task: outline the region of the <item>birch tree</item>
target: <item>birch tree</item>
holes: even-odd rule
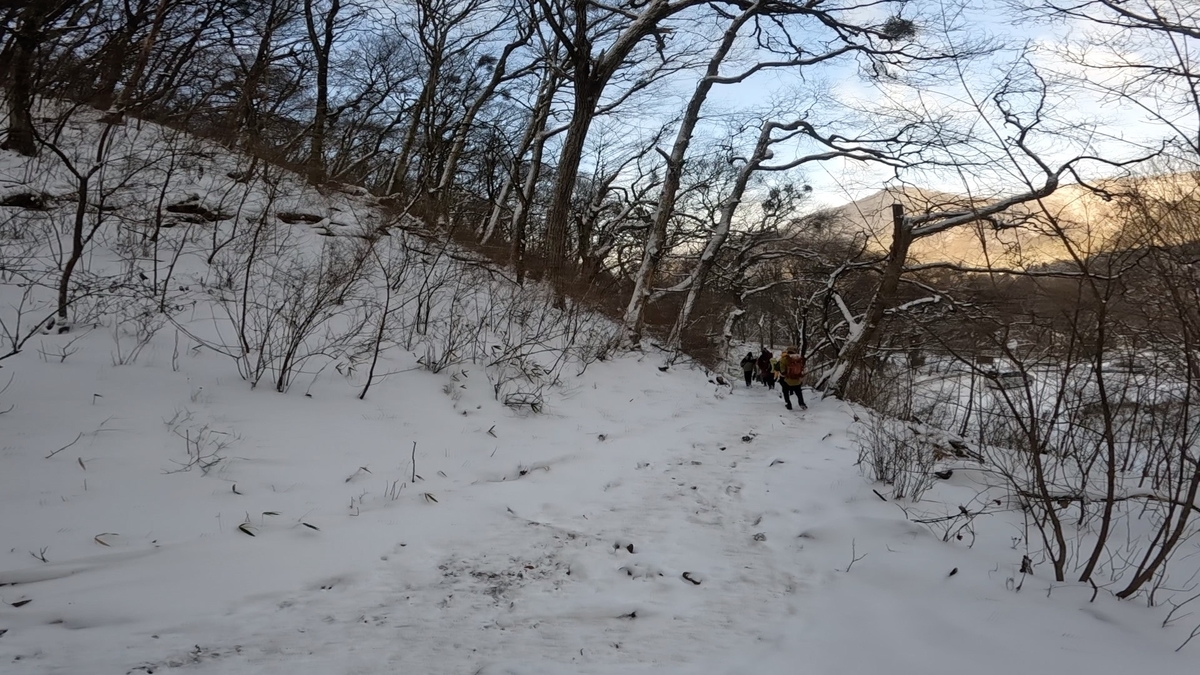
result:
[[[656,272],[665,252],[668,225],[672,217],[689,148],[702,118],[702,111],[715,85],[737,85],[764,71],[775,69],[800,70],[859,53],[873,59],[900,62],[917,57],[917,52],[906,51],[905,40],[911,37],[911,25],[903,22],[876,27],[860,25],[849,19],[851,7],[828,3],[795,3],[770,0],[753,0],[734,15],[717,12],[728,17],[722,34],[690,96],[669,152],[660,150],[666,162],[665,178],[645,245],[641,265],[634,279],[634,288],[623,318],[626,343],[635,346],[640,339],[645,306],[652,293]],[[733,72],[722,74],[722,69],[747,30],[751,35],[758,59],[735,68]]]

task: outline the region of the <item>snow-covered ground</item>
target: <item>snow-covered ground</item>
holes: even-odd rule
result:
[[[1076,585],[1056,584],[1036,560],[1032,576],[1020,572],[1028,531],[1018,510],[979,515],[962,538],[942,542],[937,525],[916,524],[855,468],[854,411],[835,401],[811,401],[808,412],[785,411],[775,392],[714,385],[702,370],[682,365],[662,371],[660,354],[612,356],[614,325],[581,311],[558,312],[534,285],[516,290],[501,271],[416,235],[379,234],[390,222],[369,197],[352,190],[319,192],[274,168],[269,181],[249,171],[256,163],[151,124],[111,130],[110,159],[85,201],[59,159],[0,154],[0,200],[31,194],[37,206],[0,206],[0,666],[2,675],[191,672],[222,674],[513,673],[981,674],[1192,672],[1200,640],[1176,653],[1200,620],[1182,609],[1164,629],[1165,608],[1196,593],[1159,589],[1155,609]],[[90,236],[76,273],[70,332],[38,328],[51,315],[78,203]],[[959,466],[908,512],[945,515],[980,497],[979,472]],[[76,116],[61,136],[68,155],[86,170],[100,134],[97,120]],[[322,284],[368,242],[375,249],[335,301]],[[291,322],[316,303],[321,308],[303,332]],[[1191,542],[1176,556],[1194,567],[1200,550]]]
[[[395,374],[363,401],[332,381],[303,395],[248,389],[219,357],[198,353],[173,372],[166,353],[116,368],[100,341],[61,364],[20,357],[4,364],[14,380],[0,403],[16,407],[0,418],[0,584],[0,663],[6,673],[208,672],[213,673],[905,673],[1194,672],[1195,654],[1173,652],[1193,627],[1186,620],[1160,629],[1163,613],[1075,587],[1017,574],[1022,553],[1010,547],[1016,521],[995,520],[975,542],[945,543],[874,494],[855,469],[849,410],[834,401],[811,401],[809,412],[787,412],[773,393],[739,387],[731,394],[686,367],[661,373],[651,358],[626,357],[594,365],[559,391],[541,415],[520,415],[494,401],[490,385],[470,369]],[[197,469],[172,474],[186,458],[184,437],[221,434],[225,459],[205,476]],[[951,480],[932,495],[952,503],[959,488]]]

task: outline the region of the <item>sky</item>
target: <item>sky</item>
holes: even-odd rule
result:
[[[731,110],[766,107],[790,89],[818,84],[826,86],[830,97],[866,111],[886,100],[896,108],[957,115],[958,124],[986,142],[992,160],[966,171],[906,171],[902,181],[947,192],[993,192],[1017,189],[1032,167],[1025,161],[1022,174],[1007,158],[998,140],[1011,138],[1014,128],[1004,126],[990,97],[1005,75],[1013,75],[1021,86],[1033,82],[1029,75],[1036,71],[1050,82],[1043,114],[1054,133],[1030,136],[1039,154],[1054,165],[1082,153],[1125,159],[1143,153],[1145,148],[1172,132],[1128,100],[1107,98],[1065,78],[1083,73],[1063,57],[1064,46],[1091,37],[1108,37],[1095,26],[1014,18],[1013,7],[995,0],[969,0],[965,9],[940,0],[906,4],[903,15],[916,19],[922,36],[943,35],[942,26],[954,26],[954,43],[960,46],[974,40],[986,39],[1003,46],[993,54],[965,64],[961,73],[949,72],[936,84],[926,71],[917,74],[920,91],[904,82],[868,81],[851,61],[824,68],[813,78],[812,72],[774,71],[737,86],[716,87],[711,106]],[[835,206],[859,199],[897,182],[892,169],[848,160],[834,160],[806,169],[804,178],[813,188],[813,206]],[[1106,177],[1116,170],[1096,163],[1081,168],[1085,178]],[[1020,111],[1032,112],[1030,96],[1010,97]],[[1129,46],[1108,38],[1104,46],[1118,56]],[[986,108],[988,121],[972,110],[972,99]]]

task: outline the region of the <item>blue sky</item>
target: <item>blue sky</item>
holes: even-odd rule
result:
[[[998,82],[1009,72],[1020,82],[1035,68],[1052,81],[1045,112],[1048,133],[1031,137],[1041,156],[1053,165],[1085,151],[1123,159],[1138,154],[1141,146],[1163,137],[1169,131],[1127,101],[1102,97],[1092,90],[1058,81],[1061,75],[1079,72],[1060,57],[1058,48],[1067,40],[1078,40],[1094,28],[1071,24],[1052,24],[1014,20],[1013,8],[991,0],[975,0],[965,9],[935,0],[906,6],[904,15],[916,18],[927,38],[941,33],[944,25],[955,28],[954,39],[961,45],[967,40],[990,39],[1004,43],[1004,49],[966,65],[962,76],[918,91],[897,83],[866,82],[851,61],[800,73],[783,70],[767,72],[740,85],[716,87],[707,111],[740,111],[769,108],[789,91],[804,86],[824,87],[832,97],[865,109],[886,99],[895,107],[957,113],[959,121],[992,146],[986,149],[995,160],[963,172],[952,170],[905,173],[904,181],[947,192],[1015,190],[1032,167],[1026,162],[1020,167],[1007,159],[998,140],[1015,132],[1003,124],[990,98]],[[837,160],[807,169],[805,179],[814,187],[814,205],[827,206],[849,202],[879,190],[894,177],[890,169]],[[1086,177],[1111,176],[1112,169],[1101,165],[1083,166]],[[1032,111],[1031,96],[1009,97],[1018,110]],[[979,102],[987,112],[987,121],[972,109]],[[680,92],[690,91],[691,82],[678,84]]]

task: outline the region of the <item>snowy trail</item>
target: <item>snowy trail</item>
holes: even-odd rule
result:
[[[324,526],[319,533],[300,529],[200,538],[110,570],[86,571],[67,579],[0,589],[28,593],[38,603],[26,609],[0,608],[0,627],[14,627],[0,639],[0,663],[11,673],[152,673],[182,668],[196,673],[513,673],[924,673],[1127,672],[1149,657],[1164,673],[1191,672],[1173,651],[1178,635],[1155,629],[1156,615],[1110,601],[1090,605],[1087,589],[1059,588],[1049,600],[1046,582],[1031,577],[1023,594],[1005,590],[1020,555],[1000,547],[947,545],[876,497],[855,469],[847,410],[835,401],[812,401],[805,413],[786,411],[774,393],[741,387],[723,398],[693,370],[661,374],[630,358],[598,368],[546,415],[497,422],[497,439],[459,440],[417,457],[423,480],[392,501],[365,500],[359,513],[346,515],[344,498],[363,488],[345,476],[366,449],[346,446],[327,467],[312,456],[306,473],[266,447],[234,467],[236,484],[251,486],[266,471]],[[486,394],[465,387],[453,404],[410,395],[408,415],[445,438],[477,439],[491,422]],[[395,436],[410,423],[381,408],[380,422],[334,405],[295,431],[296,445],[315,429],[344,438],[332,424],[383,425]],[[260,410],[255,424],[272,431],[285,419]],[[240,401],[235,397],[213,414],[232,423]],[[137,617],[136,604],[155,609]]]
[[[569,666],[589,672],[613,668],[678,666],[779,637],[772,633],[794,610],[789,599],[810,583],[791,551],[782,557],[754,537],[766,519],[741,494],[772,460],[768,444],[740,440],[753,426],[776,425],[780,410],[764,410],[765,392],[697,406],[665,423],[655,419],[629,421],[603,443],[604,463],[618,465],[598,472],[592,462],[565,462],[498,490],[521,493],[501,495],[486,517],[486,526],[437,543],[406,541],[363,578],[330,580],[332,588],[263,603],[220,619],[225,635],[216,643],[241,647],[198,652],[194,660],[216,672],[333,672],[362,673],[414,669],[420,672],[526,672],[530,665],[556,673]],[[270,626],[248,641],[234,626]]]

